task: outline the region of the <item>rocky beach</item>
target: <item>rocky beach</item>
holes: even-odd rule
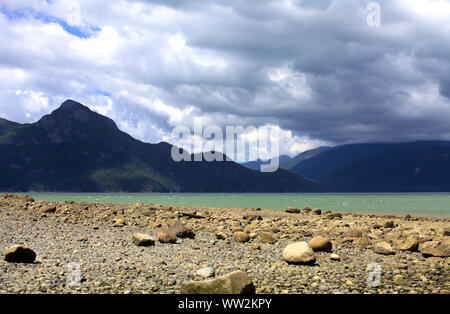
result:
[[[1,194],[0,199],[0,249],[3,255],[0,261],[0,293],[158,293],[171,294],[204,292],[206,288],[216,292],[252,292],[268,294],[320,293],[425,294],[448,294],[450,290],[450,217],[426,217],[344,213],[308,208],[287,208],[282,211],[253,208],[239,209],[176,207],[142,203],[132,204],[54,202],[36,201],[27,195]]]

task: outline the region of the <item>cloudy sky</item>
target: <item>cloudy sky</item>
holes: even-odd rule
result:
[[[202,117],[204,124],[256,126],[275,125],[280,128],[280,153],[294,154],[319,145],[382,141],[409,141],[423,139],[450,139],[450,1],[436,0],[395,0],[377,1],[380,9],[380,26],[373,22],[375,11],[368,10],[369,1],[345,0],[211,0],[157,0],[153,1],[123,0],[106,1],[94,0],[0,0],[0,117],[19,122],[33,122],[55,109],[67,98],[74,99],[115,120],[120,128],[137,138],[149,142],[169,141],[177,143],[170,131],[179,124],[191,125],[194,117]]]

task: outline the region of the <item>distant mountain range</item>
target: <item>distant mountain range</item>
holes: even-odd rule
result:
[[[75,101],[67,100],[58,109],[43,117],[37,123],[21,124],[0,119],[0,191],[25,191],[124,192],[311,192],[324,191],[322,186],[295,173],[282,169],[272,173],[264,173],[253,171],[232,161],[188,161],[174,162],[171,157],[172,145],[164,142],[156,144],[144,143],[119,130],[114,121],[95,112]]]
[[[321,147],[301,153],[293,158],[280,155],[280,169],[273,173],[262,173],[257,171],[264,162],[260,160],[241,165],[231,161],[188,161],[174,162],[171,157],[172,145],[166,143],[150,144],[139,141],[119,130],[113,121],[72,100],[67,100],[58,109],[43,117],[37,123],[21,124],[0,118],[0,191],[136,192],[349,192],[437,192],[450,191],[450,141],[420,141],[409,143],[396,143],[352,144],[333,147]]]
[[[450,141],[418,141],[410,143],[396,143],[352,144],[333,147],[322,147],[304,152],[280,165],[283,169],[287,169],[322,184],[328,192],[445,192],[450,191]]]
[[[252,170],[258,171],[260,170],[262,165],[268,165],[271,163],[272,159],[265,160],[257,159],[258,160],[241,163],[244,166]],[[279,158],[278,162],[279,164],[283,164],[290,161],[291,159],[291,157],[287,155],[280,155]]]

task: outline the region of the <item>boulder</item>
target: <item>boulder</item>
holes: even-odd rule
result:
[[[255,294],[255,288],[251,279],[247,274],[241,271],[236,271],[231,273],[212,279],[201,281],[194,281],[186,282],[182,284],[181,293],[184,294]]]
[[[312,249],[314,252],[319,251],[327,252],[331,252],[332,248],[332,244],[330,240],[326,238],[320,237],[315,237],[309,241],[308,244]]]
[[[312,249],[307,242],[298,242],[287,245],[282,254],[284,260],[289,263],[294,264],[315,264],[315,257],[314,253]]]
[[[382,242],[378,242],[375,246],[375,253],[386,255],[396,254],[395,253],[395,252],[393,248],[392,248],[390,244],[384,241],[380,241]]]
[[[314,209],[313,209],[311,213],[314,215],[321,215],[321,209],[317,208],[316,208]]]
[[[272,232],[261,232],[260,235],[260,239],[261,243],[272,244],[277,242],[277,239],[274,237]]]
[[[177,239],[177,237],[175,233],[169,230],[160,230],[157,232],[157,236],[160,243],[176,243]]]
[[[302,213],[306,214],[311,212],[312,210],[310,207],[306,206],[305,206],[302,211]]]
[[[233,236],[236,242],[241,243],[249,242],[250,238],[248,234],[244,232],[238,231],[239,232],[234,232],[234,234]]]
[[[152,246],[155,244],[155,240],[153,238],[146,234],[139,233],[135,233],[134,235],[133,233],[132,239],[133,243],[138,246]]]
[[[249,246],[253,249],[256,250],[260,250],[261,248],[259,244],[257,243],[253,243]]]
[[[36,254],[32,249],[24,247],[19,245],[16,245],[11,247],[5,251],[5,261],[13,263],[31,263],[35,262]]]

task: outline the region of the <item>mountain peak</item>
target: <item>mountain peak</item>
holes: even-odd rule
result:
[[[89,108],[80,103],[70,99],[64,101],[59,108],[60,109],[64,110],[68,110],[72,111],[82,109],[89,109]]]
[[[110,119],[91,110],[86,106],[80,103],[70,99],[68,99],[62,103],[62,105],[51,113],[41,118],[36,124],[39,127],[45,130],[47,135],[51,142],[56,143],[71,141],[86,140],[99,137],[103,131],[104,139],[108,139],[119,131],[115,123]]]

